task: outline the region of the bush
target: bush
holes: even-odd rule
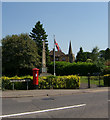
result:
[[[104,85],[106,86],[110,86],[110,74],[106,74],[108,75],[104,75]]]
[[[17,79],[21,79],[30,78],[31,80],[28,85],[29,85],[29,89],[32,89],[33,88],[32,84],[33,86],[32,82],[33,84],[33,79],[32,81],[33,77],[31,76],[27,76],[17,77],[19,76],[9,77],[3,76],[2,79],[2,90],[8,89],[12,90],[13,88],[13,84],[12,86],[13,83],[9,81],[12,80]],[[26,90],[27,88],[27,83],[25,82],[14,82],[14,89],[19,90]]]
[[[68,89],[66,88],[71,89],[75,88],[73,89],[79,88],[80,84],[80,78],[78,76],[74,75],[69,75],[71,76],[52,76],[44,77],[40,77],[39,82],[39,87],[43,89],[47,88],[48,90],[48,88],[59,89],[66,89],[64,88]]]
[[[39,89],[51,89],[49,88],[58,89],[63,89],[67,88],[70,89],[74,89],[79,88],[80,84],[80,77],[79,77],[75,75],[71,75],[69,76],[51,76],[43,77],[39,77]],[[12,77],[4,77],[6,76],[2,77],[2,89],[12,89],[12,83],[9,81],[12,79],[21,79],[30,78],[31,80],[28,85],[29,85],[29,89],[34,89],[33,80],[33,76],[28,76],[20,77],[16,76]],[[26,82],[15,82],[14,84],[14,88],[18,90],[19,88],[19,90],[24,89],[26,89]]]
[[[75,63],[74,61],[74,63],[64,62],[56,62],[55,65],[56,70],[56,74],[57,76],[61,75],[60,76],[67,75],[71,75],[75,74],[73,75],[78,74],[84,76],[88,75],[88,73],[93,74],[95,72],[100,72],[99,68],[94,64],[92,63],[83,62],[79,62]],[[51,63],[50,64],[48,68],[48,72],[52,74],[53,74],[54,63],[53,62]]]

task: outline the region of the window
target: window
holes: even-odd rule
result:
[[[65,56],[64,58],[63,56],[62,61],[66,61]]]

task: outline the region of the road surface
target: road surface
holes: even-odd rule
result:
[[[106,91],[97,92],[99,91],[95,92],[87,93],[80,93],[64,95],[47,96],[37,97],[38,96],[33,97],[29,96],[31,97],[12,98],[3,98],[2,105],[3,103],[2,114],[4,115],[0,116],[0,117],[7,118],[108,118],[108,103],[110,102],[108,99],[108,92]]]

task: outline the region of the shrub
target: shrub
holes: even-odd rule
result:
[[[28,85],[29,85],[29,89],[32,89],[33,88],[32,84],[33,86],[32,82],[33,82],[32,78],[34,77],[30,76],[26,76],[18,77],[19,76],[9,77],[3,76],[2,79],[2,90],[7,89],[13,89],[12,83],[13,85],[12,81],[11,83],[10,80],[19,79],[21,79],[30,78],[31,80]],[[14,87],[14,88],[18,90],[19,88],[19,90],[23,89],[23,90],[27,89],[27,83],[25,82],[14,82]]]
[[[44,77],[40,77],[39,82],[39,87],[43,89],[45,88],[49,89],[48,88],[58,89],[62,89],[66,88],[70,89],[71,88],[72,89],[73,88],[77,89],[75,88],[79,88],[80,84],[80,78],[78,76],[74,75],[71,75],[67,76],[52,76]]]
[[[110,86],[110,74],[106,74],[105,76],[104,74],[104,85],[106,86]]]
[[[71,89],[75,88],[73,89],[79,88],[80,84],[80,77],[79,77],[75,75],[71,75],[67,76],[51,76],[43,77],[39,77],[39,89],[51,89],[49,88],[58,89],[64,89],[66,88]],[[28,85],[29,85],[29,89],[34,89],[33,80],[33,76],[26,76],[20,77],[16,76],[12,77],[4,77],[6,76],[2,77],[2,85],[3,83],[2,88],[5,89],[12,89],[12,83],[9,81],[12,79],[21,79],[30,78],[31,80]],[[15,89],[19,90],[17,89],[26,89],[26,83],[24,82],[16,82],[14,83]]]
[[[73,75],[77,74],[85,76],[89,74],[88,73],[94,74],[92,73],[96,72],[100,72],[99,68],[94,64],[92,63],[83,62],[79,62],[75,63],[74,61],[74,63],[64,62],[56,62],[55,65],[56,70],[56,74],[57,76],[61,75],[59,76],[66,75],[71,75],[75,74]],[[53,74],[53,64],[54,66],[53,62],[51,63],[50,64],[48,68],[48,72],[52,74]]]

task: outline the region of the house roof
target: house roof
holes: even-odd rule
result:
[[[64,56],[65,54],[63,52],[59,51],[55,51],[55,56]],[[53,56],[53,51],[54,50],[50,51],[49,55],[52,56]]]

